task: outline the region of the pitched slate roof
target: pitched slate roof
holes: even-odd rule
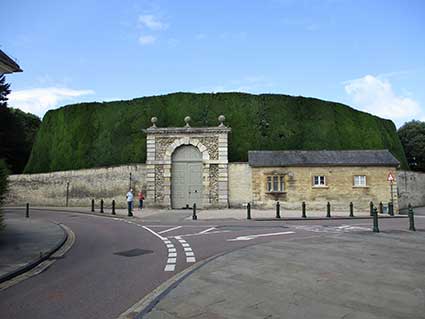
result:
[[[387,150],[361,150],[333,151],[325,150],[311,151],[289,150],[287,151],[248,151],[248,157],[249,165],[255,167],[297,166],[397,166],[401,163]]]

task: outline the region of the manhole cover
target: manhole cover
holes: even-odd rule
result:
[[[117,255],[127,257],[133,257],[142,255],[146,254],[150,254],[154,252],[152,250],[148,250],[136,248],[137,249],[126,250],[128,251],[115,252],[114,255]]]

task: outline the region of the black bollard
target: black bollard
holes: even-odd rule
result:
[[[104,203],[103,199],[101,199],[100,204],[100,213],[104,213]]]
[[[306,205],[304,200],[302,203],[302,218],[307,218],[306,213]]]
[[[379,232],[378,221],[378,212],[377,208],[373,208],[373,232]]]
[[[383,204],[381,201],[379,204],[379,214],[383,214]]]
[[[251,218],[251,206],[249,202],[247,205],[247,219],[250,220]]]
[[[26,203],[26,218],[29,218],[29,203]]]
[[[331,218],[331,205],[329,201],[327,204],[327,213],[326,217],[329,218]]]
[[[416,231],[414,223],[414,212],[412,207],[410,203],[409,202],[408,208],[409,224],[409,230],[412,231]]]
[[[128,217],[132,217],[133,216],[132,212],[132,208],[133,202],[127,202],[128,206]]]
[[[393,204],[394,203],[390,202],[388,204],[388,213],[390,216],[394,216],[394,209]]]
[[[373,216],[373,210],[374,206],[372,200],[370,203],[370,216]]]
[[[196,209],[196,203],[194,203],[193,206],[193,211],[192,220],[197,220]]]
[[[91,212],[94,212],[95,210],[95,203],[94,199],[92,199],[91,204]]]
[[[276,218],[280,218],[279,219],[281,218],[280,213],[280,204],[277,200],[276,205]]]
[[[349,217],[354,217],[354,215],[353,211],[354,213],[353,204],[351,201],[349,206],[350,208],[350,212]]]
[[[115,208],[115,200],[112,200],[112,215],[116,215]]]

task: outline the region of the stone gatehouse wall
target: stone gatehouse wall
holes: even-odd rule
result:
[[[91,204],[91,199],[95,199],[98,206],[101,199],[105,200],[105,207],[110,207],[113,199],[116,201],[116,208],[126,207],[125,196],[129,187],[131,173],[132,186],[134,190],[145,189],[146,171],[145,164],[136,164],[123,166],[104,168],[64,171],[41,174],[33,174],[11,175],[9,178],[9,184],[10,190],[6,199],[6,205],[19,206],[23,206],[27,202],[35,206],[65,206],[66,200],[67,182],[69,182],[69,206],[80,207],[89,207]]]
[[[96,200],[97,206],[102,198],[105,202],[105,207],[110,207],[113,198],[116,202],[116,207],[126,208],[125,196],[129,186],[129,176],[132,172],[132,186],[136,191],[142,188],[146,195],[147,184],[147,164],[137,164],[114,167],[63,171],[40,174],[33,174],[11,175],[9,179],[10,190],[5,205],[16,206],[24,206],[27,202],[35,206],[66,206],[66,196],[67,182],[69,182],[69,196],[68,205],[72,207],[90,207],[92,198]],[[250,200],[250,166],[246,163],[230,163],[229,168],[229,203],[234,207],[238,207]],[[145,195],[147,206],[155,206],[154,199]],[[210,187],[218,188],[218,182]],[[218,175],[218,166],[212,165],[213,169],[217,166],[216,173]]]
[[[416,172],[408,171],[397,171],[397,179],[399,199],[399,205],[401,210],[407,208],[409,203],[414,207],[425,206],[425,173]]]
[[[37,174],[10,175],[10,189],[6,205],[21,206],[28,202],[35,206],[65,206],[67,182],[69,182],[69,206],[89,207],[92,197],[98,202],[103,198],[105,202],[105,207],[110,205],[112,200],[115,199],[117,207],[125,207],[125,195],[129,186],[129,174],[132,173],[132,187],[136,190],[141,188],[146,189],[146,164],[136,164],[115,167],[78,170]],[[252,168],[246,163],[228,163],[229,207],[241,207],[250,202],[259,207],[261,195],[253,194],[253,182],[265,178],[254,173]],[[425,206],[425,173],[421,173],[406,171],[397,171],[397,178],[398,196],[400,209],[406,208],[409,202],[414,206]],[[283,208],[298,208],[301,196],[292,203],[282,203]],[[146,197],[146,205],[150,206],[154,203],[151,198]],[[358,196],[360,201],[363,197],[364,189]],[[255,187],[264,187],[265,183],[263,182]],[[274,205],[271,200],[266,206]],[[318,204],[320,209],[324,209],[324,206]],[[305,171],[307,168],[298,168]],[[340,204],[343,209],[345,204]],[[365,201],[362,206],[366,205]],[[325,203],[325,199],[321,200]]]

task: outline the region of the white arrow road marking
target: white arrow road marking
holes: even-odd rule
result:
[[[175,227],[174,227],[158,232],[158,234],[161,234],[175,230],[176,230],[182,227],[183,226],[177,226]]]
[[[261,237],[275,236],[280,235],[284,235],[296,233],[292,231],[288,231],[286,232],[270,233],[264,234],[248,235],[244,236],[240,236],[236,238],[232,239],[228,239],[227,241],[243,241],[250,240]]]

